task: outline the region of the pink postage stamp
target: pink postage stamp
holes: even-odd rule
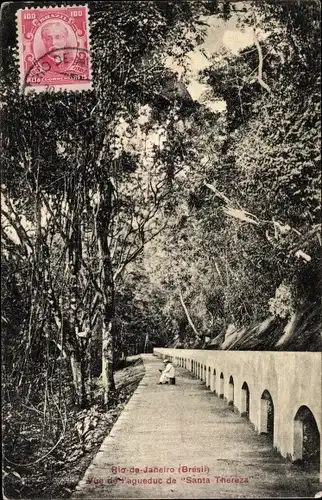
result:
[[[17,13],[17,25],[19,49],[20,77],[21,87],[24,92],[33,90],[37,92],[45,91],[78,90],[88,90],[92,88],[91,65],[89,20],[87,5],[79,6],[73,5],[71,6],[27,8],[19,9]]]

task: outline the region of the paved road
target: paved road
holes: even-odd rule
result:
[[[301,470],[279,456],[273,449],[267,436],[258,436],[246,419],[240,417],[222,400],[206,389],[204,384],[182,368],[177,368],[177,384],[173,386],[158,386],[158,368],[162,367],[162,362],[151,355],[143,355],[146,374],[89,468],[72,498],[77,499],[135,499],[202,498],[206,499],[225,498],[255,498],[312,497],[320,490],[318,473]]]

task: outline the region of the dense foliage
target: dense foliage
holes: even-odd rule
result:
[[[211,85],[214,97],[224,99],[227,107],[224,115],[210,117],[204,109],[198,111],[186,134],[190,135],[194,150],[189,159],[181,197],[170,227],[153,243],[154,248],[145,253],[155,293],[168,297],[162,305],[164,325],[171,318],[176,327],[166,340],[174,345],[212,346],[225,348],[286,349],[319,350],[321,345],[319,300],[321,291],[321,245],[320,222],[321,211],[320,188],[321,184],[320,163],[321,128],[320,123],[320,11],[317,2],[264,3],[249,5],[248,15],[243,18],[243,24],[267,35],[263,40],[257,36],[257,44],[233,54],[227,52],[218,57],[215,53],[212,64],[199,78]],[[181,291],[194,326],[188,320],[180,298]],[[253,328],[263,323],[259,333],[254,334]]]

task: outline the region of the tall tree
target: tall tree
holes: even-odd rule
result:
[[[52,314],[50,320],[60,332],[56,344],[70,356],[77,400],[86,405],[86,395],[84,351],[89,344],[91,330],[99,320],[102,328],[102,368],[105,404],[114,389],[113,372],[114,328],[116,288],[121,280],[126,266],[138,256],[147,242],[162,230],[173,191],[173,182],[181,168],[177,159],[182,155],[179,138],[173,125],[177,117],[176,109],[182,112],[185,106],[182,87],[173,85],[169,95],[168,81],[173,78],[163,64],[164,58],[176,45],[178,55],[190,50],[198,34],[194,26],[200,14],[216,9],[216,1],[205,5],[201,2],[168,2],[132,3],[92,2],[90,9],[94,89],[85,93],[20,94],[12,44],[8,44],[4,59],[5,71],[1,90],[6,102],[3,109],[4,159],[5,165],[3,178],[8,200],[14,200],[19,214],[24,214],[31,228],[38,228],[35,243],[36,268],[41,271],[34,288],[44,289],[44,300]],[[55,237],[65,271],[63,295],[50,270],[51,247],[48,239]],[[139,147],[131,148],[122,126],[126,126],[130,134],[137,130],[156,150],[151,161],[147,161]],[[152,110],[148,123],[139,126],[141,106],[146,106]],[[154,127],[150,135],[160,136],[163,127],[163,139],[156,146],[147,132]],[[10,19],[19,5],[8,8]],[[41,220],[44,211],[48,219]],[[47,328],[45,318],[41,327]],[[50,228],[48,236],[44,227]],[[185,36],[191,30],[192,37]]]

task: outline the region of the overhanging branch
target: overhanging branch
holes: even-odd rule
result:
[[[180,300],[188,321],[195,334],[199,339],[200,337],[196,328],[191,318],[188,310],[183,299],[183,297],[181,291],[180,289],[179,294]]]

